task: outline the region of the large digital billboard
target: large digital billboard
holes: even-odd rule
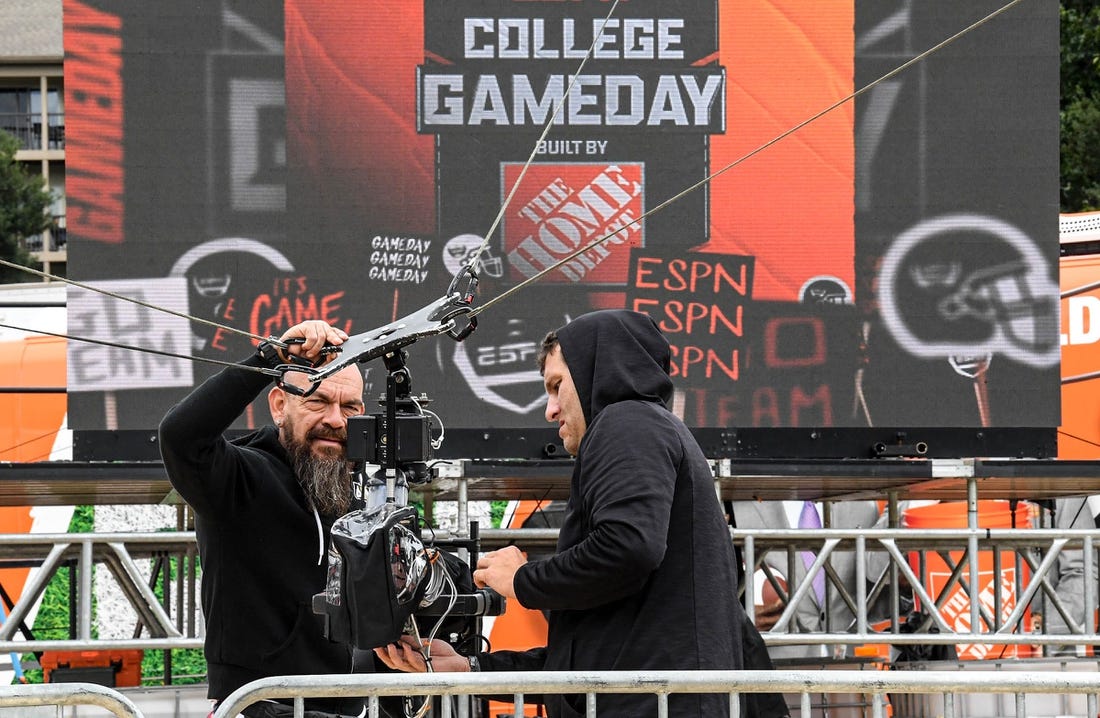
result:
[[[354,334],[389,322],[439,298],[488,233],[475,307],[536,276],[540,278],[487,309],[467,341],[433,338],[408,347],[413,380],[448,427],[544,427],[542,385],[532,359],[543,333],[592,308],[628,307],[651,313],[672,342],[677,411],[694,427],[1055,427],[1059,424],[1058,258],[1058,4],[1052,0],[1019,3],[889,78],[879,78],[1002,7],[1000,1],[822,0],[622,0],[427,0],[386,4],[331,0],[211,0],[182,5],[131,0],[64,0],[69,276],[176,312],[112,309],[105,299],[75,287],[69,298],[73,332],[218,361],[237,361],[255,341],[232,330],[272,336],[303,318],[323,318]],[[149,429],[189,388],[220,367],[70,343],[70,421],[75,429]],[[370,394],[384,389],[384,367],[367,364]],[[240,421],[242,427],[266,420],[262,400]],[[575,250],[606,236],[598,247],[557,266]]]

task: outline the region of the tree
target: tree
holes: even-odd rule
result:
[[[51,196],[44,186],[41,177],[29,174],[14,157],[19,146],[16,138],[4,131],[0,131],[0,259],[30,267],[37,267],[40,263],[31,256],[24,244],[25,239],[41,233],[51,226],[52,218],[47,212],[52,200]],[[0,266],[0,283],[22,282],[34,280],[33,275],[7,266]]]
[[[1061,142],[1060,150],[1061,176],[1060,206],[1062,212],[1078,212],[1100,209],[1100,7],[1092,0],[1063,0],[1061,4],[1061,103],[1060,108]]]

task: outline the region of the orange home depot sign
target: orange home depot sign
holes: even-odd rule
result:
[[[1100,255],[1095,253],[1063,256],[1060,261],[1061,317],[1062,422],[1058,438],[1058,457],[1064,459],[1100,459],[1100,378],[1083,378],[1100,372],[1100,285]],[[1062,231],[1063,250],[1073,251],[1079,241],[1100,241],[1100,213],[1095,213],[1097,228],[1073,234]],[[1084,218],[1088,215],[1063,215],[1062,222]]]
[[[1015,592],[1017,584],[1015,568],[1005,568],[998,574],[992,570],[992,556],[989,564],[979,571],[979,604],[990,616],[1000,612],[1000,622],[1005,622],[1016,607]],[[963,590],[956,590],[940,609],[945,621],[957,633],[971,633],[971,599]],[[1005,657],[1020,657],[1030,654],[1031,647],[1024,646],[980,644],[957,644],[957,656],[963,660],[999,659]],[[928,583],[933,595],[939,595],[950,576],[951,571],[931,571],[928,576]],[[998,579],[1000,600],[998,605]],[[961,558],[960,551],[955,558]],[[1025,654],[1018,653],[1025,649]]]
[[[963,550],[949,552],[949,562],[943,552],[910,552],[909,561],[914,571],[922,575],[922,582],[939,607],[939,613],[951,630],[958,633],[993,633],[997,627],[981,620],[978,626],[971,626],[971,603],[974,592],[983,611],[998,624],[1004,624],[1016,608],[1017,587],[1027,584],[1030,578],[1027,566],[1022,567],[1022,574],[1018,576],[1014,551],[979,551],[977,558],[978,568],[977,591],[967,590],[958,577],[952,581],[953,569],[966,560]],[[970,525],[966,502],[942,502],[932,505],[907,507],[903,514],[903,526],[915,529],[950,528],[960,529]],[[984,500],[977,502],[977,519],[979,528],[1022,528],[1031,526],[1031,505],[1023,501],[1013,510],[1008,501]],[[956,644],[957,656],[963,660],[976,660],[1033,656],[1033,646],[1002,644]],[[1024,631],[1030,631],[1031,618],[1029,609],[1023,617]]]

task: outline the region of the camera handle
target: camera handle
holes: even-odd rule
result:
[[[383,361],[388,371],[387,378],[384,412],[379,427],[379,451],[385,478],[386,504],[396,504],[396,491],[400,468],[398,464],[399,451],[397,426],[398,402],[409,403],[411,391],[411,376],[406,365],[407,351],[399,348],[383,355]]]

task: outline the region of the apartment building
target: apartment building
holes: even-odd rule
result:
[[[27,240],[28,248],[43,262],[43,271],[63,277],[66,273],[65,131],[63,63],[62,0],[4,0],[0,5],[0,129],[14,135],[21,144],[16,157],[29,171],[40,173],[54,198],[51,210],[54,221],[51,230]]]

